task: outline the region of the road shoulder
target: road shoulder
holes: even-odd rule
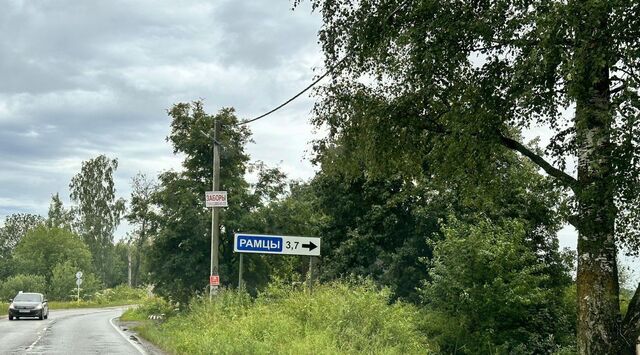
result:
[[[123,321],[118,318],[113,320],[113,324],[118,327],[121,332],[125,334],[130,341],[131,342],[141,347],[147,354],[152,355],[165,355],[166,353],[154,344],[145,339],[141,336],[133,329],[137,326],[143,323],[139,321]]]

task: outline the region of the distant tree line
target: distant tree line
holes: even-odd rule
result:
[[[150,188],[146,177],[142,175],[135,176],[132,183],[133,189],[130,212],[125,215],[125,200],[116,198],[113,175],[117,167],[117,160],[101,155],[93,159],[83,162],[81,171],[73,177],[70,186],[71,208],[65,208],[58,193],[53,195],[46,218],[38,215],[20,213],[8,216],[0,230],[0,294],[5,299],[14,296],[17,291],[30,291],[43,292],[53,299],[71,299],[76,297],[76,272],[83,271],[82,295],[89,298],[95,291],[131,282],[133,286],[141,285],[143,272],[142,249],[151,223],[144,217],[144,199]],[[129,219],[134,227],[127,239],[114,241],[114,232],[123,217]],[[128,280],[129,262],[133,258],[132,280]]]

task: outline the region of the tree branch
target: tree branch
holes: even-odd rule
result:
[[[633,69],[629,68],[629,70],[626,69],[621,67],[614,67],[614,70],[618,70],[626,74],[632,78],[638,83],[640,83],[640,77],[634,73]]]
[[[516,151],[525,156],[545,171],[549,175],[559,180],[561,184],[572,189],[576,194],[578,191],[578,184],[577,180],[563,171],[554,167],[544,159],[519,142],[515,140],[505,136],[498,132],[501,144],[506,147]]]
[[[626,84],[622,83],[624,84],[622,84],[616,88],[615,88],[610,91],[610,95],[614,95],[626,89],[627,88]]]

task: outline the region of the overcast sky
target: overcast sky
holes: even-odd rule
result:
[[[203,98],[208,111],[213,113],[223,106],[235,107],[240,118],[250,118],[274,107],[310,83],[323,61],[316,41],[321,18],[311,12],[309,3],[292,12],[290,1],[244,0],[240,1],[156,0],[136,1],[4,0],[0,11],[0,139],[0,218],[18,212],[46,214],[51,194],[58,192],[68,202],[68,181],[79,171],[81,162],[103,153],[120,161],[115,183],[119,194],[128,197],[130,178],[139,170],[155,177],[159,171],[180,167],[180,159],[172,154],[170,145],[165,141],[170,121],[165,111],[174,103]],[[255,143],[247,148],[253,159],[280,166],[292,178],[310,178],[314,169],[304,157],[312,136],[312,127],[308,124],[312,101],[306,95],[268,119],[252,124]]]
[[[68,203],[68,183],[79,170],[82,162],[103,153],[120,161],[115,181],[119,196],[128,198],[130,178],[140,171],[154,177],[161,171],[180,168],[180,158],[173,155],[170,145],[165,141],[170,121],[165,111],[173,104],[203,98],[208,112],[215,113],[220,107],[233,106],[241,118],[251,118],[276,106],[309,84],[323,63],[316,35],[321,25],[320,16],[312,13],[308,1],[292,12],[290,0],[265,1],[261,0],[139,0],[135,1],[3,0],[0,9],[0,179],[0,220],[12,213],[25,212],[46,215],[51,195],[57,192]],[[313,134],[309,119],[313,102],[307,95],[270,117],[250,125],[256,142],[247,148],[253,159],[279,166],[292,178],[310,178],[314,172],[306,157]],[[561,245],[575,248],[575,231],[568,227],[560,233]],[[127,230],[126,225],[117,232],[121,235]]]

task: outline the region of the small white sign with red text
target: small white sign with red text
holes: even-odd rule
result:
[[[206,207],[228,207],[227,198],[227,191],[205,191],[205,199]]]

